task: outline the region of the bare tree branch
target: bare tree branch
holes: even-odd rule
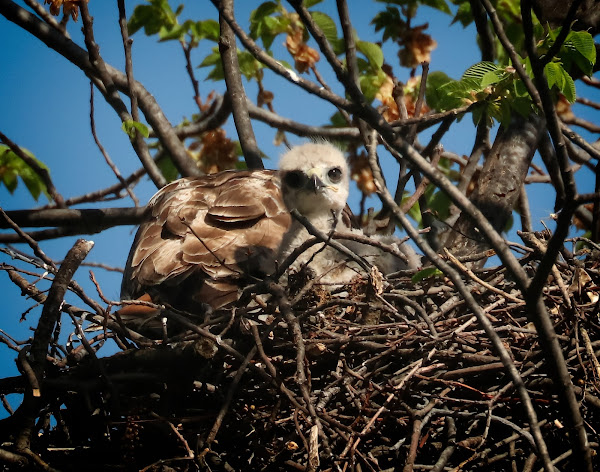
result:
[[[220,28],[219,49],[223,66],[225,80],[231,101],[233,116],[245,161],[249,169],[263,169],[264,167],[248,113],[247,104],[247,99],[243,85],[238,61],[235,35],[225,19],[224,14],[234,18],[233,9],[233,0],[220,0],[220,7],[223,11],[220,15]]]

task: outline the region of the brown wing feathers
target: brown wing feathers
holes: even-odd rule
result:
[[[275,171],[243,171],[221,173],[204,177],[182,179],[165,186],[149,202],[150,218],[140,226],[129,257],[122,284],[122,298],[137,298],[149,292],[156,301],[171,303],[175,300],[177,307],[188,308],[201,301],[219,307],[236,299],[238,284],[250,268],[256,271],[267,270],[273,263],[272,257],[290,223],[291,218],[282,200],[277,175]]]

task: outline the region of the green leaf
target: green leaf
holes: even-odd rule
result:
[[[128,22],[128,31],[131,36],[140,29],[144,28],[145,34],[149,36],[159,33],[163,27],[166,31],[171,31],[173,27],[178,24],[177,17],[183,9],[182,4],[174,13],[169,4],[168,0],[148,0],[149,5],[140,5],[136,6]]]
[[[576,99],[576,87],[574,82],[571,76],[563,69],[564,77],[564,85],[561,91],[565,97],[570,103],[574,103]]]
[[[438,277],[442,277],[445,275],[436,267],[428,267],[418,272],[411,277],[411,282],[416,283],[423,281],[421,280]]]
[[[571,31],[567,36],[564,46],[573,48],[593,65],[596,61],[596,50],[594,40],[591,34],[586,31]]]
[[[429,74],[427,78],[426,91],[426,103],[432,108],[439,111],[445,110],[446,95],[441,92],[442,87],[449,83],[456,82],[443,72],[439,71],[434,71]]]
[[[192,25],[190,29],[192,34],[198,42],[203,39],[207,39],[215,42],[219,40],[220,32],[220,28],[218,22],[214,20],[206,20],[202,21],[198,21]]]
[[[400,31],[404,30],[406,22],[402,18],[399,9],[395,7],[388,6],[384,11],[378,13],[371,22],[375,27],[376,32],[383,30],[383,35],[382,39],[384,42],[388,39],[396,40],[400,35]]]
[[[209,73],[206,78],[206,80],[220,81],[224,79],[224,73],[220,54],[217,46],[212,48],[212,53],[205,57],[198,67],[200,68],[209,67],[214,67]]]
[[[245,76],[247,80],[257,77],[258,71],[264,67],[259,61],[257,61],[251,53],[247,51],[239,51],[239,49],[237,53],[238,57],[238,61],[241,73]]]
[[[361,41],[357,41],[357,48],[368,60],[372,67],[376,69],[380,69],[383,64],[384,58],[383,53],[380,46],[374,43],[370,42]]]
[[[270,1],[263,3],[256,9],[251,12],[250,17],[250,35],[253,39],[257,39],[263,35],[262,28],[264,24],[264,18],[274,13],[279,9],[277,3]]]
[[[50,201],[46,186],[43,180],[26,162],[13,152],[5,145],[0,145],[0,180],[11,194],[15,191],[18,185],[18,178],[20,177],[32,196],[37,201],[42,192]],[[30,151],[21,148],[27,155],[36,162],[39,167],[48,171],[47,166],[36,158]]]
[[[307,9],[322,2],[324,0],[304,0],[303,5]]]
[[[326,38],[329,42],[337,40],[338,36],[337,29],[336,25],[332,18],[326,14],[319,11],[312,11],[310,13],[313,20],[319,27],[323,32]]]
[[[449,15],[453,14],[452,13],[448,5],[445,0],[421,0],[422,4],[438,10]]]
[[[500,82],[506,75],[499,71],[490,71],[481,76],[480,87],[483,89],[490,85],[494,85]]]
[[[564,86],[564,76],[562,67],[559,63],[555,62],[551,62],[546,65],[544,69],[548,84],[551,89],[555,85],[560,91]]]
[[[471,10],[470,1],[463,1],[459,6],[453,19],[452,24],[459,22],[461,23],[463,27],[466,27],[474,21],[473,15]]]
[[[559,55],[563,62],[566,70],[571,70],[571,64],[575,63],[578,68],[585,74],[589,76],[593,75],[593,68],[596,62],[596,50],[593,38],[588,32],[577,32],[571,31],[567,37]]]
[[[480,83],[484,76],[492,71],[494,73],[500,71],[500,68],[495,64],[491,62],[486,61],[482,61],[471,66],[462,74],[462,79],[473,79],[479,83]]]
[[[359,79],[361,90],[365,97],[369,102],[373,100],[380,88],[382,83],[378,75],[374,74],[368,74],[366,75],[361,75]]]
[[[165,179],[169,182],[173,181],[177,179],[179,175],[178,171],[169,155],[165,155],[157,161],[157,165]]]
[[[127,120],[122,123],[121,129],[132,139],[134,139],[136,135],[136,130],[145,138],[149,138],[149,128],[145,124],[132,120]]]

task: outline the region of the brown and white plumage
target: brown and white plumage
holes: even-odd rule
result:
[[[291,217],[281,199],[278,177],[276,171],[227,171],[213,175],[178,180],[164,187],[149,202],[150,218],[140,226],[132,247],[124,274],[121,293],[122,298],[135,299],[148,292],[153,300],[169,303],[181,309],[193,310],[198,303],[208,303],[217,308],[237,299],[238,282],[256,273],[266,273],[271,270],[274,252],[278,250],[282,236],[289,226]]]
[[[311,236],[303,225],[291,217],[290,210],[296,210],[321,232],[327,234],[333,229],[337,231],[351,231],[342,215],[349,192],[349,169],[341,151],[327,143],[308,143],[291,149],[281,158],[279,171],[228,171],[204,177],[179,179],[159,190],[149,203],[149,217],[138,230],[125,268],[121,292],[121,299],[141,298],[196,313],[203,303],[218,309],[237,300],[240,288],[253,280],[272,274],[280,261]],[[336,250],[321,243],[304,252],[291,267],[299,271],[305,264],[326,283],[345,284],[358,274],[357,264],[347,264],[345,258]],[[137,327],[147,322],[154,330],[157,323],[148,321],[159,313],[127,306],[119,312],[126,324]]]

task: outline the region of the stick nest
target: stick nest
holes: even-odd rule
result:
[[[106,337],[118,337],[126,349],[111,356],[95,358],[83,348],[70,350],[68,365],[48,370],[42,409],[31,450],[58,470],[133,470],[164,471],[303,470],[361,471],[460,470],[479,471],[542,470],[534,441],[519,395],[485,332],[447,278],[427,278],[416,282],[412,274],[397,274],[378,287],[364,277],[333,293],[310,278],[297,278],[286,288],[271,284],[260,303],[208,315],[198,325],[167,340],[132,345],[121,332],[104,330],[89,341],[98,348]],[[565,416],[533,325],[528,320],[525,303],[501,267],[476,272],[494,291],[470,280],[472,292],[502,340],[526,386],[552,459],[561,470],[575,470],[569,441],[570,419]],[[559,264],[544,291],[544,299],[566,359],[593,452],[598,449],[600,425],[600,330],[597,293],[600,280],[596,258]],[[535,267],[536,260],[530,253],[521,261],[528,269]]]

